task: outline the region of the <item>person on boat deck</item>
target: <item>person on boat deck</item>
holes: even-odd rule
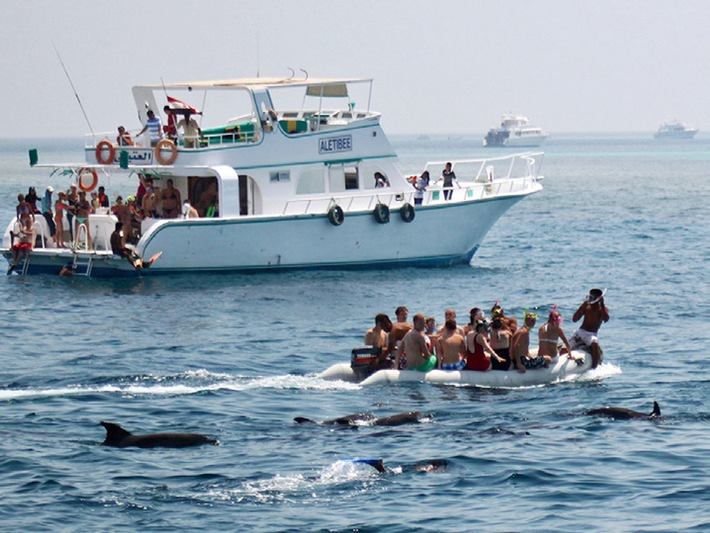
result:
[[[407,332],[397,350],[395,360],[395,368],[399,368],[399,364],[402,359],[406,359],[406,369],[427,372],[436,368],[437,362],[437,357],[431,354],[424,337],[425,320],[425,316],[421,314],[415,314],[413,321],[413,328]]]
[[[460,370],[464,369],[466,365],[465,352],[465,338],[457,332],[457,326],[455,320],[446,320],[443,333],[437,338],[437,347],[436,352],[438,356],[441,370]]]
[[[599,346],[597,334],[603,322],[608,322],[610,317],[608,308],[604,304],[604,294],[602,290],[598,289],[591,289],[588,296],[582,304],[574,314],[572,320],[576,323],[580,318],[584,317],[581,327],[574,332],[572,342],[575,346],[584,345],[591,347],[592,363],[591,368],[596,368],[601,361],[601,351]]]
[[[199,218],[199,214],[197,210],[191,205],[188,199],[185,199],[183,203],[182,210],[182,218]]]
[[[513,334],[508,328],[506,323],[502,319],[501,315],[498,314],[491,320],[490,344],[492,348],[503,361],[502,362],[496,359],[492,360],[492,368],[495,370],[509,370],[512,362],[510,354],[510,345]]]
[[[169,105],[165,105],[163,110],[166,115],[167,119],[167,125],[162,128],[164,132],[168,139],[175,141],[177,138],[177,134],[176,121],[175,114]]]
[[[187,148],[194,148],[198,146],[198,140],[202,135],[202,131],[195,119],[191,117],[191,113],[187,112],[184,117],[178,122],[177,127],[183,130],[184,140],[184,146]]]
[[[423,202],[424,194],[429,184],[430,176],[428,171],[424,171],[419,177],[417,177],[413,184],[416,191],[414,194],[414,199],[415,205],[421,205]]]
[[[178,218],[182,204],[180,191],[174,187],[174,183],[172,179],[166,179],[166,187],[160,191],[160,199],[163,218]]]
[[[109,208],[110,206],[110,202],[108,197],[105,192],[105,188],[101,185],[98,189],[98,197],[99,207],[105,208]]]
[[[135,144],[130,135],[128,131],[126,131],[124,126],[118,126],[117,145],[120,146],[134,146]]]
[[[122,231],[123,225],[120,221],[115,224],[115,229],[110,238],[112,252],[116,255],[126,258],[136,270],[149,268],[153,261],[157,259],[159,255],[153,258],[149,261],[145,262],[131,249],[124,246]]]
[[[92,243],[89,224],[89,217],[92,211],[92,208],[90,203],[86,197],[86,192],[80,190],[79,194],[79,198],[75,208],[75,226],[74,233],[78,238],[79,234],[79,228],[83,225],[86,231],[86,240],[87,250],[92,250]]]
[[[511,343],[511,355],[514,365],[520,373],[525,373],[527,369],[535,369],[549,366],[551,360],[551,356],[532,356],[529,351],[529,345],[530,331],[535,325],[537,317],[535,313],[524,311],[524,325],[517,330],[513,336]]]
[[[504,312],[504,310],[499,304],[497,300],[491,309],[491,319],[495,318],[496,316],[500,316],[502,320],[513,335],[515,333],[518,327],[517,320],[513,317],[507,317]]]
[[[208,184],[206,188],[201,194],[199,200],[195,206],[199,213],[202,217],[206,216],[207,209],[215,203],[218,196],[217,187],[216,181],[212,180]]]
[[[460,188],[455,173],[452,169],[452,164],[449,162],[447,162],[441,176],[436,182],[443,181],[443,186],[444,190],[443,195],[445,200],[450,200],[453,193],[453,189],[454,185]]]
[[[156,188],[152,185],[147,188],[145,193],[143,196],[141,206],[141,210],[145,218],[159,218],[158,207],[158,200],[160,193],[159,189],[156,193]]]
[[[449,308],[445,310],[445,315],[444,322],[449,321],[447,320],[452,320],[456,322],[457,315],[454,309]],[[456,332],[462,336],[465,336],[464,329],[460,326],[457,325]],[[438,329],[438,333],[439,335],[443,334],[446,326],[445,325]]]
[[[489,371],[492,367],[492,358],[501,362],[503,361],[490,346],[487,332],[489,327],[485,320],[478,320],[475,325],[473,330],[465,337],[465,350],[467,362],[465,366],[465,370],[481,371]]]
[[[16,207],[16,212],[17,220],[21,223],[25,219],[31,219],[33,224],[35,220],[35,216],[30,205],[26,201],[26,197],[22,194],[18,194],[18,203]]]
[[[135,196],[137,206],[141,206],[142,204],[143,197],[148,189],[153,187],[153,178],[145,175],[141,173],[138,173],[139,183]]]
[[[31,209],[33,214],[40,214],[40,211],[37,206],[37,202],[39,199],[36,193],[35,187],[29,187],[28,193],[25,196],[25,200]]]
[[[561,339],[563,343],[569,359],[574,359],[569,341],[561,327],[563,318],[557,309],[557,305],[555,305],[549,314],[547,322],[539,328],[538,333],[539,341],[538,354],[543,356],[547,355],[554,359],[559,356],[558,344]]]
[[[66,193],[66,201],[68,206],[67,211],[67,216],[69,228],[70,236],[70,241],[73,242],[74,238],[74,225],[73,221],[75,217],[76,207],[78,202],[78,198],[77,185],[72,183]]]
[[[395,315],[397,320],[393,324],[389,335],[387,352],[390,354],[394,354],[405,335],[413,328],[412,324],[407,322],[408,314],[408,308],[401,306],[396,308]]]
[[[392,322],[386,313],[378,313],[375,318],[375,326],[366,332],[364,338],[364,344],[380,350],[377,358],[376,368],[388,368],[389,366],[387,347],[388,335],[392,327]]]
[[[147,119],[143,129],[136,135],[139,137],[148,130],[149,134],[151,147],[155,147],[163,137],[162,123],[160,118],[154,114],[153,110],[147,110]]]
[[[375,182],[375,186],[376,188],[380,188],[389,187],[390,185],[388,178],[381,173],[379,172],[375,172],[374,177]]]
[[[20,221],[19,233],[16,234],[11,232],[11,237],[17,237],[19,238],[18,242],[12,245],[11,252],[12,263],[7,272],[9,276],[19,264],[22,259],[33,249],[36,235],[33,223],[28,216]]]
[[[53,206],[52,201],[53,187],[48,186],[41,200],[41,207],[42,215],[45,219],[50,230],[50,236],[53,237],[56,235],[56,227],[52,210]]]
[[[55,209],[54,220],[56,229],[54,238],[57,248],[65,248],[63,237],[64,231],[63,217],[65,212],[68,208],[66,201],[66,195],[64,191],[59,191],[58,198],[55,203]]]

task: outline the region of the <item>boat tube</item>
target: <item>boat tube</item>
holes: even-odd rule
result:
[[[317,376],[322,379],[333,381],[337,380],[353,382],[365,386],[398,382],[420,382],[446,384],[457,384],[497,388],[507,388],[542,385],[565,380],[571,377],[582,374],[591,368],[591,356],[588,352],[580,350],[573,350],[572,355],[575,359],[571,359],[564,354],[554,359],[547,368],[531,369],[522,374],[516,370],[503,371],[499,370],[479,371],[455,371],[433,370],[425,373],[417,371],[385,369],[379,370],[366,377],[360,368],[353,364],[343,363],[334,364]]]

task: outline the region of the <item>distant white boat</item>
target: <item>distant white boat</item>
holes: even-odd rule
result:
[[[672,122],[662,124],[654,135],[654,138],[659,139],[692,139],[697,134],[699,130],[679,121],[674,121]]]
[[[535,147],[539,146],[549,137],[549,133],[536,126],[530,126],[528,118],[521,115],[515,115],[507,114],[502,116],[500,127],[490,129],[484,139],[483,145],[487,147]]]

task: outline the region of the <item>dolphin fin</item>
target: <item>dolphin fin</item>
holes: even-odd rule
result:
[[[317,422],[311,419],[303,417],[295,417],[294,420],[296,423],[301,424],[305,423],[310,424],[317,424]]]
[[[653,408],[653,410],[650,416],[651,417],[660,417],[661,415],[660,407],[656,401],[654,401]]]
[[[344,461],[348,461],[354,463],[359,463],[366,464],[373,467],[376,470],[381,473],[385,473],[386,469],[383,463],[383,459],[379,458],[350,458],[348,459],[341,459]]]
[[[112,423],[103,421],[99,423],[105,428],[107,433],[106,438],[102,445],[109,446],[118,446],[121,441],[127,437],[131,436],[132,434],[117,424]]]

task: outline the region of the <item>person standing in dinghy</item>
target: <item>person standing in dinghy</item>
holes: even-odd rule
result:
[[[581,327],[575,331],[572,340],[572,348],[583,345],[589,346],[591,349],[592,363],[591,368],[596,368],[601,361],[601,350],[599,346],[597,334],[601,325],[609,320],[609,312],[604,303],[604,292],[600,289],[591,289],[586,299],[574,314],[572,320],[576,322],[583,317]]]

